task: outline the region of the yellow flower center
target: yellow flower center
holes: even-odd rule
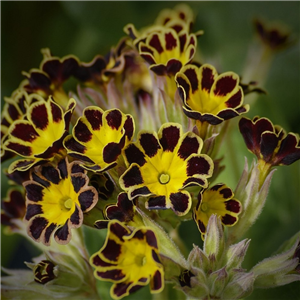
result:
[[[170,180],[170,176],[167,174],[163,173],[161,174],[160,174],[159,178],[159,182],[162,184],[167,184]]]
[[[141,254],[139,256],[138,254],[135,258],[135,261],[136,265],[141,267],[145,265],[147,261],[146,256],[145,256]]]
[[[64,203],[64,207],[69,210],[72,208],[73,204],[73,200],[70,198],[69,198],[65,200]]]
[[[206,204],[205,202],[201,204],[201,209],[204,213],[205,212],[209,209],[208,208],[207,202]]]

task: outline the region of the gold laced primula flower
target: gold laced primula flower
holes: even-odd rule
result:
[[[62,140],[67,136],[71,116],[76,104],[75,99],[70,99],[65,113],[60,106],[54,102],[53,98],[50,96],[47,101],[43,100],[43,99],[32,104],[27,110],[26,119],[17,120],[10,126],[7,138],[4,144],[4,149],[10,151],[11,151],[24,158],[13,162],[9,167],[8,173],[11,173],[17,170],[22,171],[26,171],[38,163],[40,163],[51,160],[63,150]]]
[[[62,244],[67,244],[71,238],[71,229],[81,227],[83,220],[83,213],[90,211],[96,204],[98,200],[98,194],[95,188],[88,185],[89,181],[86,170],[79,166],[78,162],[75,161],[70,164],[66,158],[57,163],[57,167],[50,164],[44,164],[32,173],[31,179],[23,183],[26,190],[26,211],[25,220],[28,221],[27,228],[27,232],[30,237],[37,242],[41,242],[48,246],[51,242],[51,238],[53,235],[57,243]]]
[[[176,123],[166,123],[159,129],[158,133],[145,131],[140,131],[137,143],[131,143],[125,150],[125,154],[129,167],[120,178],[120,185],[124,190],[128,192],[128,198],[131,200],[138,196],[149,197],[146,202],[146,209],[171,209],[179,216],[187,214],[191,207],[192,201],[190,193],[184,189],[191,185],[207,186],[207,178],[212,177],[213,167],[213,162],[209,156],[200,153],[203,143],[202,139],[191,132],[183,134],[181,125]]]
[[[196,51],[197,43],[196,34],[190,34],[186,31],[182,31],[178,34],[173,28],[166,28],[162,27],[160,31],[149,34],[145,40],[139,43],[139,53],[150,65],[150,69],[158,75],[162,76],[166,75],[173,76],[181,69],[181,67],[189,63],[193,58]]]
[[[180,96],[184,104],[183,109],[185,114],[190,118],[203,122],[207,122],[212,125],[216,125],[221,123],[225,120],[230,119],[248,111],[250,106],[246,105],[243,105],[244,96],[242,88],[239,84],[239,76],[233,72],[226,72],[219,75],[213,65],[205,64],[200,67],[192,65],[187,65],[181,69],[179,73],[176,74],[175,80],[176,80]]]
[[[155,234],[152,230],[145,227],[138,228],[133,231],[118,221],[114,220],[109,223],[107,236],[104,246],[97,252],[91,256],[90,261],[91,265],[95,268],[94,274],[97,279],[113,282],[110,292],[112,299],[120,299],[132,293],[149,284],[151,293],[158,293],[162,291],[164,287],[164,273],[163,266],[159,258],[159,253],[157,241]]]
[[[240,202],[234,198],[234,194],[231,189],[224,184],[217,184],[211,188],[202,190],[198,195],[198,203],[193,212],[193,217],[203,238],[205,234],[209,219],[212,214],[215,214],[221,218],[222,224],[228,226],[232,226],[236,224],[238,220],[238,216],[241,212],[242,207]]]
[[[69,155],[82,160],[86,169],[99,172],[109,169],[115,166],[117,160],[123,149],[132,138],[134,131],[134,122],[132,116],[123,114],[119,109],[113,109],[104,111],[98,107],[91,106],[84,109],[83,116],[79,118],[73,129],[73,134],[67,137],[64,142],[65,147]]]

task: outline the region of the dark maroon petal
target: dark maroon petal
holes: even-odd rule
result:
[[[239,122],[239,129],[243,137],[247,147],[250,151],[257,155],[260,153],[260,148],[261,136],[263,132],[267,131],[274,132],[274,129],[272,124],[268,119],[264,118],[259,119],[254,122],[256,123],[253,123],[250,119],[242,117]]]
[[[233,91],[237,84],[237,79],[235,79],[231,76],[223,76],[217,80],[216,86],[213,92],[215,93],[213,94],[220,96],[224,96]]]
[[[32,109],[31,116],[32,121],[35,127],[39,129],[43,130],[47,127],[49,123],[47,109],[45,103],[43,103],[41,104],[36,106]]]
[[[50,85],[51,85],[51,81],[49,77],[39,71],[37,72],[32,72],[30,73],[30,77],[28,78],[29,82],[30,89],[34,90],[40,90],[49,91]]]
[[[74,190],[77,194],[81,188],[86,184],[87,179],[81,175],[77,176],[73,175],[72,177],[71,175],[72,186],[73,184]]]
[[[300,150],[299,139],[294,134],[290,133],[282,140],[279,149],[276,154],[274,163],[277,165],[289,165],[300,159]]]
[[[28,228],[30,233],[34,239],[38,239],[41,235],[43,231],[46,227],[48,223],[48,222],[45,218],[41,217],[35,217],[30,224],[29,228]]]
[[[187,68],[184,72],[184,73],[187,77],[189,81],[190,85],[192,89],[192,93],[199,89],[199,83],[196,70],[195,68]],[[188,98],[189,97],[185,98],[188,99]],[[203,82],[203,79],[202,80]]]
[[[60,175],[62,179],[66,178],[68,176],[68,172],[66,163],[65,159],[62,159],[62,160],[58,162],[58,168],[60,172]]]
[[[84,173],[86,172],[84,168],[77,163],[73,163],[71,169],[71,174],[79,173]],[[83,174],[81,174],[82,177]]]
[[[106,208],[106,215],[109,220],[118,220],[122,222],[126,222],[126,216],[124,212],[118,207],[114,205],[113,205]],[[131,200],[130,202],[132,202]],[[101,223],[100,224],[101,226]],[[98,229],[98,226],[97,227]]]
[[[80,193],[80,194],[78,198],[79,202],[80,202],[81,210],[84,212],[91,207],[91,206],[94,202],[96,198],[96,194],[95,194],[94,190],[90,189]]]
[[[166,206],[166,200],[165,196],[160,196],[156,197],[153,197],[148,200],[147,204],[147,208],[150,209],[167,209]]]
[[[30,156],[32,153],[32,148],[28,146],[25,146],[21,144],[12,142],[8,142],[6,146],[9,150],[15,151],[17,153],[22,156]]]
[[[132,199],[138,196],[147,196],[152,194],[150,190],[149,191],[148,187],[144,186],[145,187],[138,188],[133,190],[130,194],[130,198],[132,198]]]
[[[237,220],[237,218],[228,214],[226,214],[226,215],[222,217],[222,223],[225,225],[233,225]]]
[[[134,144],[132,142],[125,150],[125,154],[129,164],[136,163],[141,166],[143,166],[145,163],[146,162],[144,153]]]
[[[102,125],[102,113],[100,110],[92,109],[86,109],[84,112],[84,114],[88,121],[91,125],[93,129],[94,130],[99,130]]]
[[[141,53],[140,54],[140,55],[145,61],[151,65],[154,65],[156,63],[152,55],[150,54],[148,54],[144,53],[146,52],[150,52],[148,49],[150,48],[148,48],[143,46],[142,48],[141,46],[142,51],[145,51],[145,52],[143,52]],[[147,51],[145,50],[148,50],[149,51]]]
[[[161,262],[159,258],[158,255],[154,249],[152,249],[151,253],[152,251],[152,257],[154,260],[155,261],[158,263],[162,263]]]
[[[185,187],[189,185],[196,185],[205,186],[206,183],[207,182],[202,179],[190,177],[191,178],[189,178],[183,183],[183,187]]]
[[[243,89],[239,88],[238,92],[237,92],[226,101],[226,106],[231,108],[235,108],[239,106],[242,102],[242,90]]]
[[[48,187],[52,184],[51,183],[47,181],[40,178],[36,173],[32,172],[32,180],[36,182],[41,184],[42,185],[46,187]]]
[[[92,134],[88,128],[86,124],[83,123],[81,119],[79,119],[77,124],[76,125],[74,129],[74,136],[81,142],[85,143],[91,140],[92,138]]]
[[[177,145],[180,137],[180,130],[178,127],[174,126],[170,126],[163,128],[161,135],[160,142],[160,143],[162,146],[164,151],[174,151],[174,149]]]
[[[129,294],[135,293],[137,291],[144,287],[144,285],[133,285],[129,290]],[[140,281],[138,282],[142,282],[146,279],[147,281],[147,278],[142,278],[138,280]]]
[[[158,270],[157,270],[151,280],[151,290],[157,290],[161,289],[163,280],[161,272]]]
[[[18,110],[15,105],[15,104],[13,105],[9,103],[6,102],[8,106],[8,107],[7,111],[9,115],[12,120],[16,120],[20,118],[21,116],[20,112]],[[1,120],[1,124],[4,125],[9,126],[10,123],[6,120]],[[7,122],[9,123],[6,123]]]
[[[212,86],[214,82],[214,74],[212,69],[208,67],[204,67],[203,66],[202,71],[201,88],[209,92],[210,91]]]
[[[134,165],[132,165],[125,173],[122,177],[123,182],[125,187],[127,188],[133,186],[141,184],[144,182],[138,166]]]
[[[108,239],[105,248],[101,251],[102,255],[107,259],[111,261],[115,261],[116,263],[118,260],[118,258],[121,253],[121,245],[117,243],[113,240],[112,239]]]
[[[122,270],[118,269],[112,269],[114,270],[110,270],[103,272],[97,271],[97,275],[102,278],[109,279],[116,281],[118,281],[124,278],[126,275],[122,273]]]
[[[131,140],[134,132],[134,125],[133,120],[131,116],[127,116],[127,118],[124,124],[125,134],[129,140]]]
[[[196,174],[205,174],[205,175],[209,174],[209,170],[211,169],[211,166],[208,161],[203,157],[195,156],[193,157],[192,157],[188,160],[187,173],[188,176],[192,176]]]
[[[212,125],[217,125],[223,122],[223,119],[220,118],[211,114],[204,114],[202,115],[201,113],[194,111],[190,111],[192,110],[185,108],[187,107],[183,107],[183,111],[187,117],[197,120],[199,120],[202,122],[207,122]]]
[[[187,41],[187,34],[185,34],[187,33],[183,34],[179,36],[180,50],[181,54],[184,50],[184,47]],[[179,31],[178,31],[173,27],[174,30],[178,32],[180,31],[181,31],[179,27],[178,30],[179,30]]]
[[[166,50],[170,50],[174,49],[177,45],[177,41],[175,37],[173,36],[172,32],[168,32],[166,33],[165,33],[166,49]]]
[[[168,74],[167,67],[165,65],[161,64],[154,64],[156,65],[152,65],[150,68],[150,70],[151,70],[157,74],[159,76],[169,75]]]
[[[112,266],[112,264],[110,263],[108,263],[104,261],[97,255],[95,255],[92,260],[92,264],[95,266],[99,266],[103,267]]]
[[[32,204],[28,204],[26,209],[26,213],[25,218],[27,220],[31,219],[32,217],[36,215],[44,213],[43,212],[41,206],[42,205]]]
[[[271,162],[273,155],[280,142],[279,139],[275,133],[271,132],[263,132],[261,136],[260,151],[263,156],[264,161],[269,162]]]
[[[71,234],[69,226],[69,220],[67,220],[65,224],[61,227],[56,230],[54,236],[55,236],[55,240],[59,243],[66,243],[70,238],[70,234]]]
[[[61,179],[60,180],[60,175],[58,171],[58,170],[51,166],[44,166],[41,171],[42,175],[49,181],[55,184],[57,184],[59,183]]]
[[[231,189],[229,188],[224,188],[220,190],[220,194],[222,195],[224,199],[229,199],[233,197],[233,193]]]
[[[44,236],[44,240],[45,244],[48,244],[52,235],[53,232],[57,226],[56,224],[52,223],[46,228]]]
[[[103,158],[104,162],[109,163],[115,162],[120,154],[121,154],[122,149],[122,145],[114,142],[109,142],[103,149]]]
[[[123,236],[128,235],[130,232],[130,230],[126,227],[117,222],[115,222],[110,224],[110,231],[113,233],[123,242]]]
[[[53,118],[53,122],[59,123],[63,118],[62,112],[58,105],[52,102],[50,104],[52,116]]]
[[[196,137],[192,137],[188,135],[183,139],[183,140],[178,151],[178,155],[185,160],[187,158],[193,153],[197,153],[199,149],[200,145],[198,140]]]
[[[225,202],[226,210],[236,213],[239,213],[241,210],[241,206],[239,202],[233,199],[229,200]]]
[[[175,59],[170,59],[167,63],[167,64],[166,68],[167,72],[168,75],[172,75],[175,76],[177,72],[179,72],[182,66],[182,64],[179,60]]]
[[[191,201],[188,195],[184,193],[180,192],[176,193],[174,193],[170,194],[170,200],[172,204],[174,210],[176,214],[177,212],[181,214],[187,212],[190,202]]]
[[[24,141],[31,142],[34,140],[39,136],[32,125],[30,124],[18,123],[16,124],[15,124],[14,128],[11,133],[11,135]]]
[[[68,150],[76,152],[83,153],[86,151],[86,147],[79,143],[72,137],[71,138],[67,137],[69,138],[64,141],[65,145],[65,146]],[[90,159],[88,160],[91,162],[93,162]]]
[[[25,185],[26,193],[27,198],[30,200],[35,202],[42,201],[43,197],[43,191],[44,187],[37,184],[32,183],[30,184]]]
[[[70,219],[71,223],[77,227],[77,226],[81,225],[82,221],[82,213],[81,215],[78,207],[77,204],[74,212],[73,214],[72,214]]]
[[[181,286],[182,287],[186,286],[191,287],[191,277],[195,276],[190,270],[184,269],[186,270],[183,270],[179,276],[179,282]]]
[[[120,111],[116,109],[114,109],[107,114],[106,118],[108,126],[109,126],[113,129],[114,129],[118,130],[121,125],[122,121],[122,115]]]
[[[121,296],[127,293],[127,290],[132,283],[133,282],[127,282],[129,283],[123,282],[119,283],[118,283],[114,286],[113,290],[113,294],[117,296],[119,298],[123,297]]]
[[[226,120],[236,117],[241,113],[239,112],[238,111],[234,109],[228,108],[229,109],[225,109],[219,112],[217,115],[218,116],[223,119]]]
[[[164,50],[161,44],[160,39],[159,40],[158,34],[153,34],[150,40],[149,41],[149,45],[157,50],[157,51],[160,55]]]
[[[148,157],[152,157],[156,155],[158,150],[161,148],[157,139],[153,134],[149,133],[144,133],[140,135],[139,140],[140,144],[143,148],[145,153]]]
[[[205,233],[206,229],[205,225],[204,224],[201,220],[197,220],[196,222],[197,222],[199,228],[202,233]]]
[[[138,239],[139,240],[143,240],[145,237],[145,233],[141,230],[137,230],[134,234],[132,238]]]
[[[153,247],[157,249],[158,249],[158,247],[156,237],[153,231],[149,230],[147,230],[145,234],[147,243],[152,247]]]
[[[9,201],[5,200],[1,202],[1,208],[6,212],[4,213],[10,216],[10,217],[17,218],[21,218],[24,216],[26,208],[25,205],[25,199],[23,193],[17,190],[10,190],[8,194],[8,200]]]

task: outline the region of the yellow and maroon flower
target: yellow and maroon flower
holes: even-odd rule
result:
[[[196,34],[190,34],[186,31],[182,31],[178,34],[173,28],[162,28],[160,31],[154,32],[148,35],[145,41],[141,41],[139,44],[139,53],[150,65],[150,69],[158,75],[161,76],[165,75],[174,76],[181,68],[183,66],[189,63],[193,58],[196,51],[197,43]]]
[[[97,107],[92,106],[86,108],[83,113],[83,116],[79,118],[73,129],[73,135],[68,136],[65,140],[64,143],[69,155],[81,159],[84,163],[84,167],[89,170],[96,171],[103,171],[115,166],[118,157],[127,143],[131,140],[134,132],[134,122],[132,116],[123,114],[119,109],[113,109],[105,111]]]
[[[162,291],[164,287],[164,270],[159,258],[158,246],[155,234],[152,230],[145,227],[136,229],[132,231],[118,221],[111,221],[109,224],[107,237],[104,246],[97,252],[91,256],[90,263],[95,269],[94,273],[95,277],[101,280],[110,281],[114,283],[111,288],[110,293],[112,298],[119,299],[132,293],[149,284],[151,293],[158,293]]]
[[[10,126],[7,139],[4,144],[4,149],[15,153],[24,158],[13,162],[9,167],[8,172],[11,173],[16,170],[25,171],[27,170],[37,163],[51,160],[63,147],[62,142],[68,133],[69,122],[76,103],[74,99],[70,99],[68,105],[67,109],[64,113],[60,106],[53,101],[52,97],[49,97],[48,101],[42,100],[33,103],[27,110],[27,119],[17,120]]]
[[[204,64],[199,68],[193,65],[188,65],[182,68],[175,78],[178,86],[179,92],[184,104],[184,113],[189,117],[203,122],[207,122],[213,125],[219,124],[225,120],[230,119],[248,111],[250,106],[246,105],[242,106],[244,97],[242,88],[239,85],[239,76],[232,72],[226,72],[219,75],[214,67],[208,64]]]
[[[66,158],[58,163],[56,167],[50,164],[46,164],[41,166],[32,173],[32,179],[23,183],[26,190],[26,211],[25,220],[29,221],[27,227],[27,232],[30,237],[37,242],[41,242],[46,245],[50,245],[52,234],[58,243],[65,244],[69,242],[71,238],[71,229],[81,227],[83,220],[83,213],[87,212],[95,206],[98,200],[98,194],[94,187],[88,186],[89,180],[87,173],[76,161],[69,163]]]
[[[279,126],[274,126],[269,119],[265,118],[254,117],[253,120],[243,117],[239,123],[239,128],[249,151],[256,155],[258,159],[263,161],[270,166],[285,165],[289,165],[299,159],[300,159],[300,144],[299,137],[293,133],[287,133]]]
[[[120,184],[123,189],[128,192],[129,199],[133,199],[138,196],[151,196],[146,203],[147,209],[166,209],[171,208],[178,215],[183,215],[187,213],[191,206],[191,195],[184,189],[190,185],[198,185],[203,187],[207,187],[207,178],[212,176],[213,168],[213,162],[209,156],[200,153],[203,143],[200,138],[191,132],[183,134],[181,125],[176,123],[167,123],[162,126],[157,134],[152,132],[142,131],[139,133],[138,142],[130,144],[125,150],[125,154],[127,161],[130,166],[120,178]]]
[[[193,212],[193,217],[203,238],[205,234],[209,219],[212,214],[215,214],[220,217],[223,225],[229,226],[233,226],[238,220],[238,216],[242,210],[241,204],[238,200],[234,199],[234,194],[231,189],[224,184],[217,184],[211,188],[202,190],[198,195],[198,203],[196,207]]]
[[[35,282],[42,284],[46,284],[47,282],[51,281],[56,278],[55,272],[56,273],[58,272],[57,267],[55,270],[55,266],[52,261],[46,260],[42,260],[35,266],[33,270],[34,274],[34,278]]]

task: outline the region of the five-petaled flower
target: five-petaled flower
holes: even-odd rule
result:
[[[158,133],[145,131],[141,131],[138,136],[138,141],[129,145],[125,150],[125,154],[127,161],[130,165],[120,178],[120,185],[124,190],[128,192],[128,198],[133,199],[138,196],[150,197],[145,204],[148,209],[166,209],[171,208],[178,215],[185,215],[190,210],[192,202],[190,193],[184,189],[190,185],[198,185],[203,187],[207,187],[207,178],[212,176],[213,170],[213,162],[210,157],[204,154],[199,154],[202,148],[203,142],[198,136],[191,132],[183,134],[181,125],[176,123],[167,123],[162,125]]]
[[[221,218],[222,224],[228,226],[232,226],[238,222],[238,216],[241,212],[242,207],[240,202],[233,198],[234,194],[231,189],[224,184],[217,184],[209,189],[205,189],[201,191],[198,195],[198,203],[193,212],[193,217],[203,238],[205,234],[209,219],[212,214],[215,214]]]
[[[286,134],[284,130],[279,126],[274,126],[269,119],[265,118],[254,117],[253,120],[243,117],[239,123],[239,128],[249,151],[256,155],[260,163],[266,164],[268,169],[272,166],[285,165],[289,165],[291,164],[300,158],[300,144],[299,137],[293,133]]]
[[[65,140],[64,143],[69,155],[82,160],[86,169],[93,171],[103,171],[114,167],[119,156],[126,145],[132,138],[134,131],[134,122],[132,116],[123,114],[119,109],[113,109],[104,111],[98,107],[91,106],[84,109],[83,116],[79,118],[73,129],[73,135],[69,135]]]
[[[51,237],[54,234],[55,241],[61,244],[67,244],[71,238],[71,229],[81,227],[83,220],[83,213],[92,209],[96,204],[98,200],[98,195],[95,188],[88,186],[89,179],[86,172],[76,161],[69,163],[67,159],[59,161],[56,167],[52,166],[51,164],[40,166],[39,169],[32,173],[32,179],[23,183],[26,190],[26,211],[25,220],[29,221],[27,225],[27,232],[30,237],[37,242],[41,241],[44,245],[50,245]]]
[[[175,79],[177,83],[180,96],[184,104],[184,113],[190,118],[194,119],[214,125],[220,124],[225,120],[230,119],[248,111],[250,106],[242,104],[244,97],[242,88],[239,84],[239,76],[233,72],[226,72],[218,75],[217,70],[211,65],[205,64],[198,68],[193,65],[187,65],[180,70],[176,75]]]
[[[47,282],[51,281],[56,278],[55,272],[56,274],[57,272],[54,263],[48,260],[42,260],[35,266],[33,270],[34,274],[34,278],[35,282],[42,284],[46,284]]]
[[[27,110],[27,119],[17,120],[10,126],[7,139],[4,144],[4,148],[17,154],[24,158],[13,162],[9,167],[8,172],[11,173],[16,170],[25,171],[29,169],[38,163],[40,163],[51,160],[63,149],[62,141],[67,136],[70,119],[76,103],[74,99],[70,99],[65,113],[60,106],[54,102],[51,96],[47,101],[41,100],[33,103]]]
[[[110,293],[114,299],[119,299],[134,292],[150,283],[150,289],[152,293],[158,293],[162,291],[164,287],[164,270],[159,258],[159,252],[156,237],[154,232],[146,227],[136,228],[133,232],[117,220],[109,222],[107,237],[104,246],[97,252],[91,256],[90,261],[91,265],[95,267],[94,276],[99,279],[113,282]]]

